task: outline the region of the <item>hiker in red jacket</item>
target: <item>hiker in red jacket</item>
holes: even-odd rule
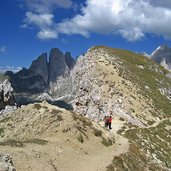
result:
[[[111,115],[108,119],[109,130],[113,129],[112,128],[111,125],[112,121],[112,117]]]

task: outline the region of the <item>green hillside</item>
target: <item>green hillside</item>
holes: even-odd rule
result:
[[[171,104],[171,100],[168,99],[166,95],[161,94],[160,89],[171,89],[171,79],[167,77],[168,71],[158,64],[152,60],[148,58],[130,51],[119,49],[115,49],[107,47],[102,46],[93,47],[92,50],[103,49],[114,58],[116,58],[120,61],[120,65],[118,66],[120,76],[125,79],[130,81],[139,87],[139,93],[143,95],[155,108],[151,113],[154,118],[158,118],[158,123],[149,123],[145,128],[141,128],[134,126],[129,123],[125,124],[117,133],[129,139],[130,145],[129,152],[113,158],[113,160],[109,166],[107,167],[107,171],[166,171],[170,170],[171,166]],[[110,60],[109,63],[116,67],[116,64]]]
[[[165,76],[170,72],[152,60],[148,58],[138,54],[132,52],[127,50],[117,49],[102,46],[98,46],[91,49],[103,49],[109,53],[109,54],[115,58],[117,57],[118,58],[123,62],[121,67],[119,68],[120,74],[124,78],[133,82],[138,86],[140,87],[140,93],[144,95],[146,97],[153,100],[152,101],[153,103],[156,108],[156,112],[152,115],[157,116],[160,118],[167,118],[171,116],[171,103],[169,99],[165,96],[161,94],[159,90],[160,88],[164,88],[169,89],[169,86],[171,89],[171,79]],[[143,66],[144,68],[145,69],[141,69],[136,66]],[[144,87],[148,86],[150,90],[148,90]],[[113,65],[115,65],[114,62]]]

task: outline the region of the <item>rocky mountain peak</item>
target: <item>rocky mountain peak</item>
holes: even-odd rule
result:
[[[164,44],[159,47],[163,50],[170,49],[170,47],[168,45]]]
[[[159,46],[151,55],[151,58],[158,63],[164,67],[169,70],[171,70],[171,48],[166,45],[161,45],[163,46]]]
[[[59,76],[64,76],[68,74],[69,73],[69,69],[66,63],[64,55],[58,48],[55,48],[51,49],[49,57],[49,82],[51,82],[56,81]]]
[[[62,57],[63,59],[63,53],[59,50],[61,49],[56,48],[52,48],[50,51],[49,60],[52,58],[56,58],[59,57],[57,58]]]
[[[31,68],[29,68],[33,75],[38,75],[42,76],[46,84],[47,82],[48,84],[48,66],[47,57],[47,53],[42,53],[37,59],[33,61],[30,67]]]

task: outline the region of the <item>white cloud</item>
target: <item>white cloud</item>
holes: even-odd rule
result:
[[[7,66],[3,66],[5,67],[0,67],[0,73],[4,73],[8,71],[11,71],[15,73],[21,70],[23,68],[21,67],[17,67]]]
[[[34,25],[39,27],[42,28],[50,26],[53,24],[53,19],[55,17],[51,14],[37,14],[30,12],[26,12],[26,19],[24,21],[25,24],[22,26],[27,27],[29,25]]]
[[[37,35],[38,38],[41,39],[54,39],[58,37],[58,33],[57,35],[56,31],[51,30],[47,29],[42,29],[44,30],[40,30]]]
[[[171,20],[171,8],[165,5],[163,1],[141,0],[87,0],[86,6],[82,8],[82,15],[78,14],[78,15],[71,19],[58,24],[58,33],[71,34],[79,34],[87,36],[91,33],[108,34],[114,35],[119,33],[123,37],[129,41],[134,41],[140,39],[145,36],[146,33],[151,33],[164,36],[166,38],[171,38],[171,25],[169,24]],[[171,6],[171,4],[169,0],[164,0]]]
[[[163,38],[171,39],[171,1],[169,0],[104,0],[86,0],[86,5],[81,8],[82,13],[78,14],[74,17],[70,19],[66,19],[60,23],[56,23],[54,19],[53,6],[67,8],[71,7],[73,3],[69,0],[27,0],[29,8],[32,12],[27,13],[25,21],[24,26],[33,25],[39,27],[38,37],[41,38],[41,37],[48,38],[57,38],[58,34],[79,34],[88,38],[92,33],[105,34],[114,36],[118,34],[129,41],[135,41],[140,39],[144,37],[148,33],[156,34],[157,35],[165,37]]]
[[[24,28],[28,28],[30,26],[36,26],[39,30],[37,34],[37,37],[41,39],[54,39],[58,37],[58,33],[57,32],[54,28],[55,22],[52,20],[54,20],[54,16],[53,13],[54,9],[58,7],[63,8],[71,8],[72,6],[72,1],[70,0],[24,0],[25,3],[27,8],[30,10],[26,12],[25,20],[24,18],[23,25],[20,27]]]
[[[72,5],[72,1],[70,0],[24,0],[26,4],[29,9],[30,10],[37,13],[50,13],[57,7],[66,8],[70,8]]]
[[[0,53],[4,53],[6,51],[6,47],[5,46],[1,46],[3,47],[0,47]]]
[[[57,33],[53,28],[54,20],[53,22],[54,15],[52,14],[37,14],[30,12],[26,12],[26,19],[24,21],[24,25],[23,23],[22,28],[26,28],[33,25],[34,26],[38,27],[39,28],[39,32],[37,33],[37,37],[40,39],[53,39],[57,38],[58,34]]]
[[[135,28],[131,28],[126,30],[127,29],[120,29],[119,32],[122,36],[124,38],[128,40],[129,41],[135,41],[142,38],[143,36],[144,38],[144,33],[139,29],[141,28],[136,27]]]

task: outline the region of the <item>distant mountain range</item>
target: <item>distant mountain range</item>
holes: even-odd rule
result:
[[[0,73],[4,73],[8,71],[11,71],[15,73],[21,70],[23,68],[21,67],[16,67],[6,66],[2,66],[4,67],[0,67]]]
[[[6,72],[6,75],[10,77],[10,80],[14,89],[19,92],[41,92],[46,90],[50,88],[50,87],[54,87],[54,83],[58,80],[59,77],[66,77],[70,74],[70,70],[74,67],[75,61],[71,56],[72,55],[68,52],[64,54],[57,48],[52,48],[49,55],[49,61],[48,58],[48,54],[46,53],[42,53],[37,59],[33,61],[29,69],[24,68],[18,72],[14,73],[11,71]]]

